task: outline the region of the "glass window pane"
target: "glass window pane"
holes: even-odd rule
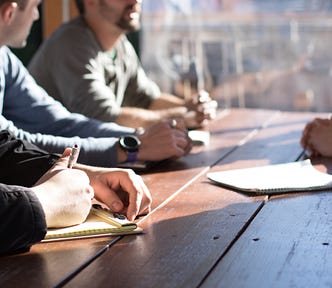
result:
[[[255,107],[287,110],[331,112],[332,108],[332,97],[330,97],[332,71],[331,67],[332,59],[332,1],[325,0],[174,0],[144,0],[143,5],[141,42],[140,47],[142,63],[147,72],[161,87],[165,91],[175,93],[183,97],[190,97],[196,90],[205,89],[218,101],[221,107]]]

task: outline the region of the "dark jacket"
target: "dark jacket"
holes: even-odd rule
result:
[[[27,142],[17,139],[6,131],[0,131],[0,230],[0,254],[24,251],[28,250],[32,244],[38,242],[44,238],[46,231],[46,224],[44,212],[39,201],[33,191],[29,189],[56,161],[60,156],[48,153]]]

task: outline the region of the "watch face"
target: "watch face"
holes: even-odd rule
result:
[[[130,152],[134,152],[138,151],[140,145],[140,141],[136,136],[132,135],[127,135],[129,136],[124,136],[120,138],[120,143],[121,147]]]

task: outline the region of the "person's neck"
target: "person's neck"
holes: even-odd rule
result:
[[[112,27],[108,25],[103,25],[103,23],[99,20],[101,19],[95,19],[91,17],[85,16],[84,18],[88,26],[92,31],[95,35],[98,40],[105,51],[109,51],[113,49],[116,43],[124,33],[123,31],[118,28],[114,26]]]
[[[2,48],[2,47],[7,45],[6,42],[6,37],[3,35],[5,34],[1,28],[0,30],[0,48]]]

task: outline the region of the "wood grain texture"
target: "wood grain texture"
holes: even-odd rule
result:
[[[141,238],[139,237],[128,245],[111,250],[100,257],[84,271],[69,283],[69,287],[75,287],[96,284],[101,287],[105,283],[111,283],[117,287],[198,287],[203,280],[233,244],[255,215],[260,209],[264,203],[262,198],[252,198],[217,187],[206,181],[205,174],[210,169],[206,169],[202,176],[183,189],[180,193],[164,206],[158,209],[142,223],[148,233]],[[285,162],[295,160],[302,150],[299,144],[299,136],[304,125],[311,115],[304,118],[302,114],[297,115],[274,112],[270,112],[259,125],[250,126],[248,130],[244,128],[243,118],[232,115],[232,122],[225,124],[230,134],[247,131],[246,135],[238,144],[230,153],[221,158],[220,164],[212,169],[218,169],[224,164],[229,167],[236,167],[245,163],[253,165],[259,165],[262,159],[271,163]],[[278,149],[278,153],[272,153],[268,145],[274,144]],[[91,277],[97,270],[100,276],[92,282]],[[282,143],[286,143],[285,149],[279,149]],[[242,128],[238,129],[234,128],[240,123]],[[114,269],[108,269],[106,265],[110,265]],[[241,143],[249,135],[248,139]],[[243,150],[246,152],[244,157]]]
[[[295,266],[295,262],[285,262],[289,253],[296,252],[292,259],[297,260],[305,256],[305,261],[310,261],[309,246],[315,247],[312,262],[318,264],[315,271],[320,275],[330,267],[330,261],[324,253],[331,247],[327,235],[331,232],[330,193],[324,194],[278,197],[265,203],[266,197],[251,197],[218,187],[207,180],[206,173],[212,171],[240,168],[293,161],[299,156],[302,150],[299,144],[299,138],[305,124],[318,114],[306,113],[287,113],[265,110],[236,109],[223,111],[218,118],[207,127],[211,132],[210,146],[195,147],[189,155],[175,161],[167,161],[142,175],[153,196],[152,214],[140,219],[139,223],[146,233],[142,235],[124,237],[108,250],[107,246],[113,238],[108,237],[52,243],[39,244],[32,247],[31,252],[20,255],[0,257],[0,287],[19,287],[23,280],[26,287],[51,287],[63,280],[91,258],[95,259],[64,287],[190,287],[219,285],[226,287],[234,287],[228,272],[238,279],[239,287],[249,279],[256,286],[255,277],[250,274],[256,266],[247,264],[251,261],[257,266],[250,251],[246,251],[246,244],[256,250],[257,258],[264,258],[267,263],[273,266],[272,260],[285,263],[283,269],[265,268],[270,273],[279,273],[278,276],[287,287],[297,287],[300,275],[292,282],[287,282]],[[282,243],[288,232],[292,236],[289,240],[299,244],[291,249],[291,242]],[[313,246],[309,239],[321,240],[321,245]],[[330,283],[330,277],[323,275],[324,283]],[[301,235],[306,233],[307,240],[299,241]],[[245,268],[243,276],[234,276]],[[270,281],[269,285],[277,287],[277,282]],[[316,208],[316,216],[313,207],[324,207],[323,211]],[[242,263],[237,264],[238,257],[243,257]],[[331,171],[331,166],[327,166],[324,171]],[[308,217],[297,217],[308,212]],[[223,286],[223,282],[231,285]],[[274,238],[279,240],[276,244]]]
[[[280,197],[267,203],[241,237],[227,254],[217,265],[202,287],[313,287],[332,287],[331,273],[332,269],[332,201],[331,192],[297,195],[289,197]]]
[[[166,205],[152,213],[141,225],[147,233],[136,237],[135,241],[126,238],[95,261],[69,283],[67,287],[81,287],[82,285],[102,287],[104,283],[112,283],[112,287],[196,287],[201,281],[235,238],[262,204],[262,199],[251,198],[228,191],[223,191],[207,183],[205,175],[187,187],[176,197]],[[96,273],[99,275],[97,279],[90,276]]]

